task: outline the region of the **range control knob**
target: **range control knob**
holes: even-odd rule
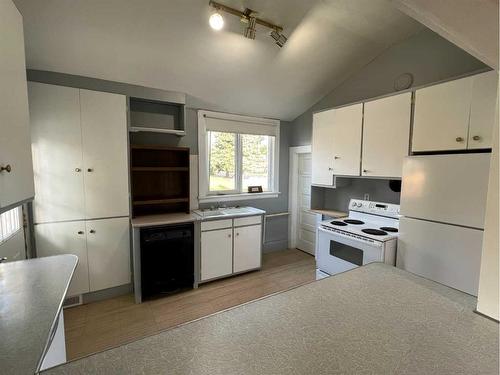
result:
[[[357,205],[357,207],[362,207],[362,203],[360,202],[358,202]]]

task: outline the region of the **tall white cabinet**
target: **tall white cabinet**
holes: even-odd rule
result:
[[[33,207],[37,256],[47,256],[62,253],[73,253],[79,257],[79,264],[67,295],[75,295],[130,283],[129,203],[127,121],[126,97],[122,95],[30,82],[29,93],[33,163],[35,174],[35,198]]]
[[[34,194],[32,160],[30,148],[29,118],[24,47],[23,22],[21,15],[11,0],[0,1],[0,211],[19,202],[32,198]]]

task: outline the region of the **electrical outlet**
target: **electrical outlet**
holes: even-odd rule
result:
[[[364,200],[369,201],[369,195],[370,194],[366,193],[364,195]]]

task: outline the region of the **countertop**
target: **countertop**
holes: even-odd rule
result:
[[[0,264],[0,371],[2,375],[13,374],[17,375],[28,374],[34,374],[38,369],[47,346],[50,334],[56,327],[57,318],[61,310],[66,293],[78,260],[75,255],[60,255]]]
[[[347,217],[348,215],[348,213],[340,211],[325,209],[311,209],[312,212],[320,214],[334,218],[338,218]]]
[[[183,223],[194,222],[202,219],[199,216],[191,212],[192,213],[175,213],[152,215],[142,216],[134,218],[131,221],[132,227],[136,228],[157,226],[161,225],[165,225]]]
[[[202,217],[193,211],[189,213],[174,213],[153,215],[141,216],[132,219],[131,221],[132,227],[136,228],[149,227],[164,225],[184,223],[200,221],[232,219],[232,218],[266,214],[265,211],[251,207],[243,207],[249,210],[244,213],[238,213],[207,217]]]
[[[45,374],[196,374],[316,374],[440,374],[498,374],[498,323],[473,313],[477,301],[474,297],[381,263],[373,263],[368,265],[234,308],[129,344],[97,354],[48,370]]]

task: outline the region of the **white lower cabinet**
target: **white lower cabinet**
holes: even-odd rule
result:
[[[232,228],[227,229],[214,230],[201,233],[201,280],[204,281],[228,275],[232,273]]]
[[[201,226],[201,234],[200,279],[202,282],[254,269],[260,268],[261,264],[262,236],[262,216],[253,216],[227,220],[229,219],[203,222]]]
[[[35,236],[37,256],[42,257],[63,254],[72,254],[78,256],[78,263],[66,296],[72,296],[113,287],[130,283],[131,279],[130,270],[130,254],[129,221],[128,217],[119,218],[84,221],[75,221],[56,223],[39,224],[35,225]]]
[[[95,220],[86,221],[87,243],[89,271],[89,286],[91,292],[127,284],[131,282],[130,266],[130,245],[129,222],[128,217],[119,218]]]
[[[234,228],[234,247],[233,272],[240,272],[252,269],[259,268],[261,263],[261,248],[260,243],[262,242],[255,239],[261,239],[261,225],[251,225],[253,226],[240,227]]]
[[[72,254],[78,256],[78,263],[68,290],[67,296],[71,296],[89,292],[89,279],[87,249],[85,230],[85,221],[73,221],[68,222],[41,224],[35,225],[35,236],[37,256],[41,257],[65,254]]]

